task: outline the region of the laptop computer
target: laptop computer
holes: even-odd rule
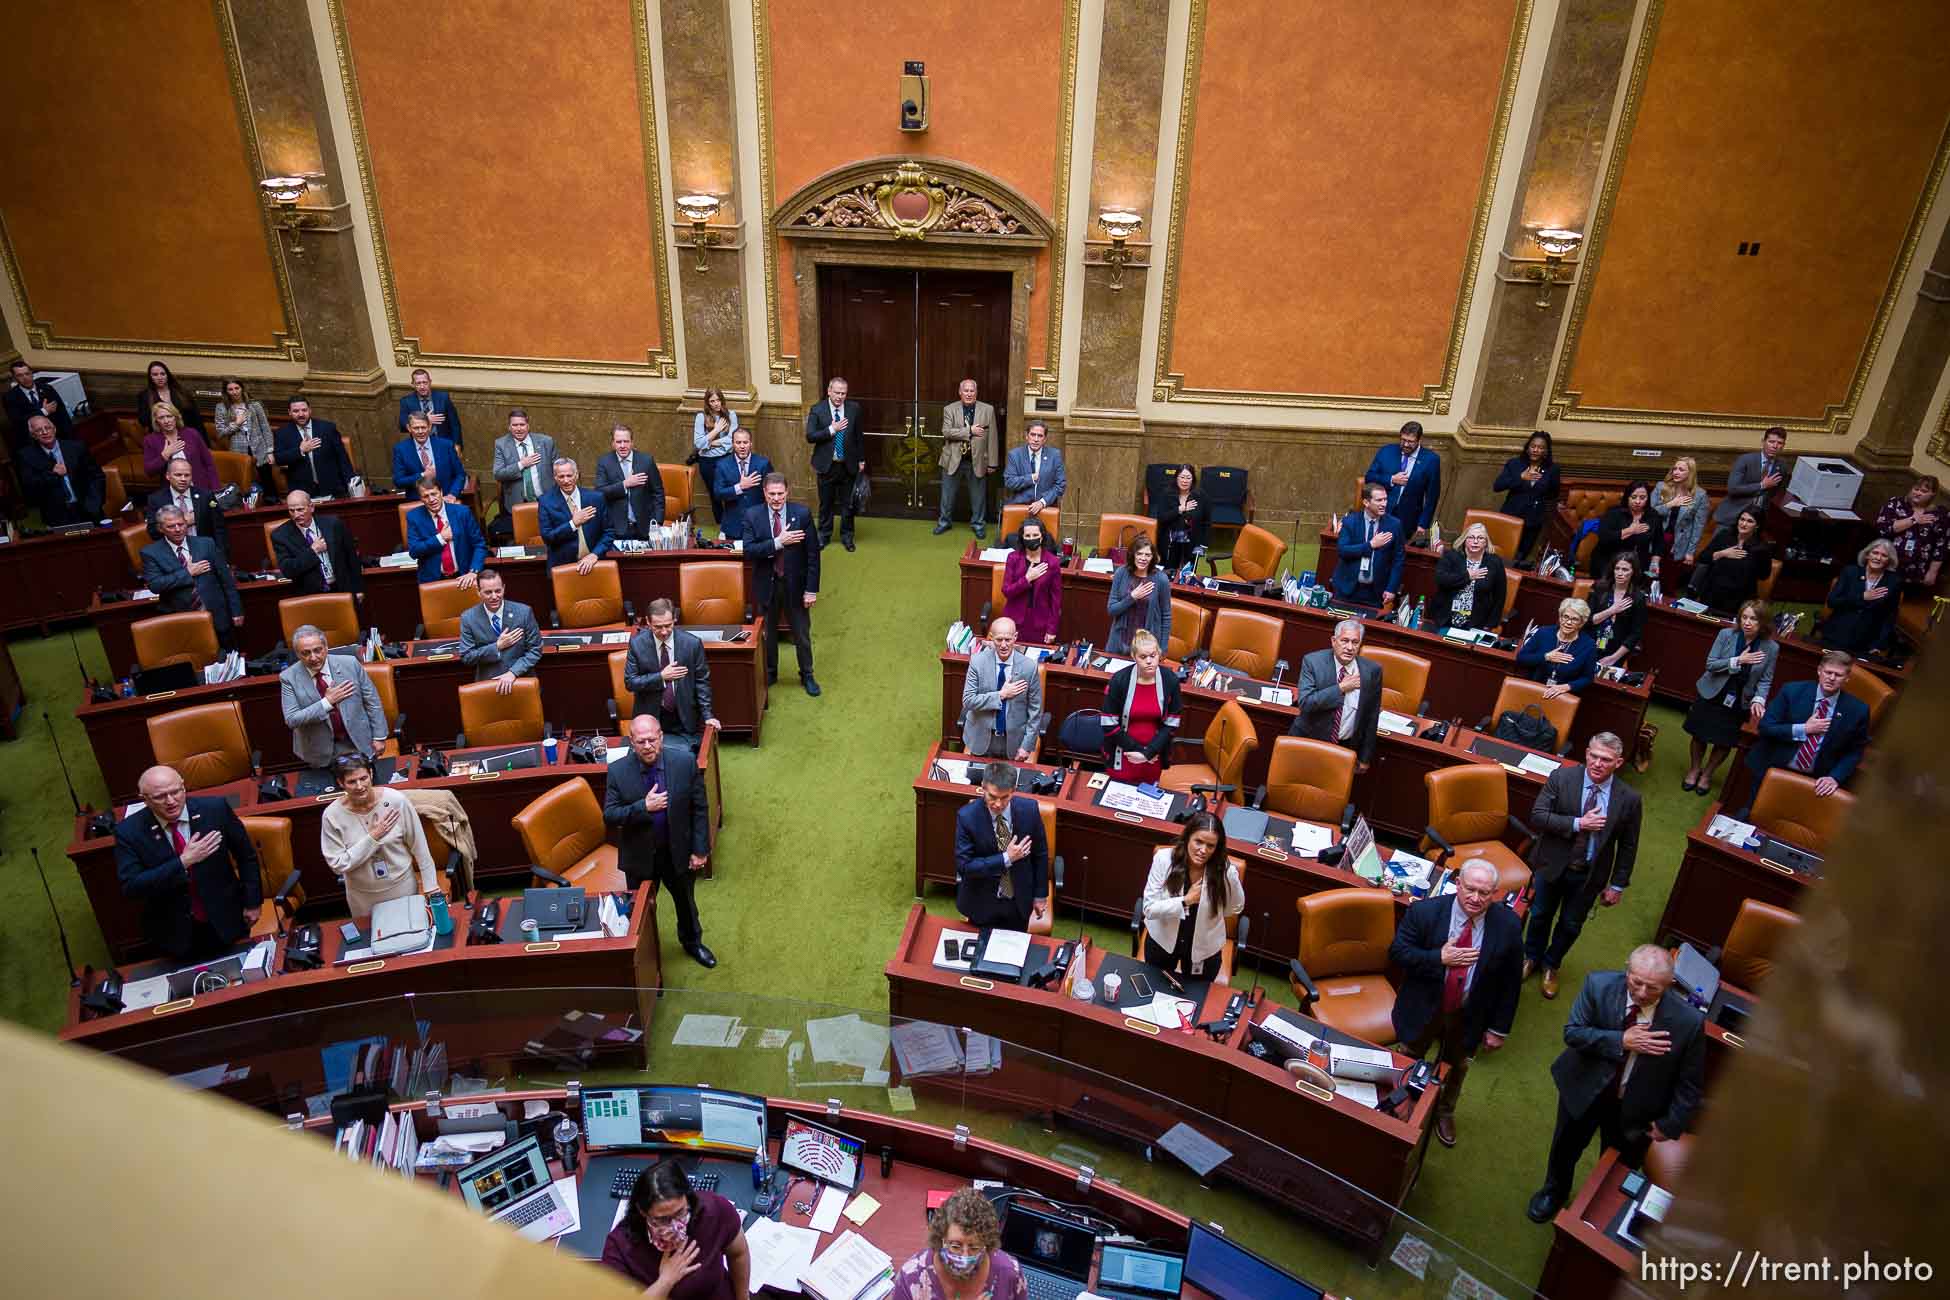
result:
[[[1177,1300],[1182,1290],[1184,1261],[1181,1256],[1145,1249],[1106,1244],[1103,1249],[1094,1293],[1106,1300]]]
[[[467,1206],[517,1230],[524,1239],[537,1242],[554,1237],[571,1227],[576,1215],[556,1192],[537,1138],[530,1135],[462,1169],[457,1177]]]
[[[1095,1246],[1095,1233],[1090,1227],[1019,1204],[1010,1204],[1002,1226],[1002,1247],[1018,1262],[1031,1300],[1074,1300],[1086,1290]]]
[[[189,662],[177,662],[154,668],[145,669],[139,668],[132,673],[131,679],[134,695],[140,696],[187,688],[197,685],[203,680],[200,672]]]
[[[522,901],[522,919],[534,919],[540,931],[576,931],[582,929],[587,911],[585,890],[578,886],[554,888],[531,888],[524,890]]]
[[[1192,1222],[1182,1280],[1217,1300],[1322,1300],[1322,1291],[1196,1221]]]

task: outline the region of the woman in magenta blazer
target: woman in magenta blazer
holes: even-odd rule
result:
[[[152,410],[152,429],[143,439],[144,470],[158,479],[164,477],[169,460],[180,454],[190,463],[194,486],[214,492],[222,487],[214,461],[202,436],[195,428],[184,427],[180,414],[173,406],[158,403]]]
[[[1006,559],[1003,578],[1004,614],[1016,622],[1020,642],[1024,644],[1042,644],[1055,642],[1060,616],[1061,594],[1060,560],[1046,551],[1044,527],[1039,519],[1031,516],[1021,524],[1018,545]]]

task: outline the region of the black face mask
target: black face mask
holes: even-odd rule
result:
[[[1043,546],[1043,540],[1039,538],[1034,540],[1024,539],[1023,544],[1025,551],[1032,554],[1040,551]]]

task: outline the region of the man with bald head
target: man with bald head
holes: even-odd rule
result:
[[[1560,1096],[1545,1181],[1526,1209],[1531,1221],[1548,1223],[1573,1191],[1576,1165],[1595,1133],[1631,1167],[1638,1167],[1651,1141],[1674,1141],[1689,1129],[1703,1094],[1706,1034],[1702,1015],[1671,989],[1673,974],[1671,955],[1655,944],[1644,944],[1632,950],[1625,971],[1596,971],[1586,978],[1563,1032],[1566,1047],[1550,1068]]]
[[[227,531],[223,508],[217,504],[216,494],[193,483],[194,468],[186,457],[178,456],[170,458],[165,467],[163,485],[150,495],[146,504],[149,536],[153,539],[162,536],[157,516],[162,508],[173,505],[189,521],[189,535],[208,538],[227,553]]]
[[[1017,648],[1018,629],[1013,619],[998,616],[990,624],[988,641],[972,653],[962,695],[963,748],[970,757],[1014,758],[1016,762],[1031,762],[1043,722],[1043,690],[1040,665]]]
[[[1422,1059],[1433,1047],[1449,1071],[1437,1106],[1436,1135],[1445,1146],[1456,1146],[1455,1110],[1469,1065],[1478,1048],[1498,1050],[1512,1030],[1521,984],[1522,928],[1514,912],[1499,903],[1498,871],[1489,861],[1477,857],[1466,862],[1456,876],[1454,894],[1418,900],[1405,911],[1390,949],[1391,961],[1406,973],[1393,1008],[1393,1027],[1407,1054]]]
[[[706,969],[715,967],[718,959],[703,943],[694,896],[694,874],[708,865],[711,848],[708,796],[691,751],[682,745],[665,745],[662,727],[656,717],[642,713],[632,719],[627,733],[631,752],[609,764],[603,807],[604,822],[618,830],[618,863],[631,889],[647,881],[665,890],[675,909],[678,940],[686,953]]]
[[[272,531],[271,539],[278,570],[295,585],[298,594],[349,593],[362,600],[363,592],[362,560],[348,531],[335,517],[317,512],[308,492],[296,488],[284,499],[290,518]]]
[[[219,642],[226,649],[235,649],[233,630],[244,622],[241,600],[225,551],[208,537],[189,535],[188,518],[173,505],[158,510],[155,520],[161,537],[140,550],[142,584],[158,596],[161,613],[208,610]]]
[[[223,797],[189,796],[181,775],[173,768],[158,765],[145,771],[138,784],[144,808],[123,819],[115,829],[115,857],[118,881],[124,894],[141,905],[144,939],[168,956],[180,960],[198,960],[227,952],[248,935],[260,915],[262,896],[259,861],[242,823]]]
[[[40,508],[43,522],[50,527],[102,518],[106,479],[90,454],[79,441],[59,438],[54,420],[36,413],[27,420],[28,440],[18,455],[23,493]]]

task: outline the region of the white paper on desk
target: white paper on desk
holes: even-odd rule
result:
[[[460,1120],[469,1120],[483,1118],[499,1112],[499,1104],[494,1102],[460,1102],[446,1104],[443,1108],[443,1113],[449,1118]]]
[[[1753,836],[1755,829],[1754,825],[1717,813],[1705,833],[1710,837],[1738,845],[1742,845]],[[125,1007],[127,1005],[125,989]]]
[[[1024,931],[994,929],[989,932],[989,940],[982,956],[985,961],[998,964],[1020,966],[1025,965],[1029,951],[1030,935]]]
[[[518,559],[526,558],[526,548],[522,545],[498,546],[495,551],[496,558]]]
[[[702,629],[693,631],[693,635],[703,642],[721,642],[724,638],[723,631],[716,629]],[[629,633],[611,634],[620,635],[627,641]]]
[[[1099,802],[1101,806],[1116,811],[1128,812],[1156,819],[1168,818],[1171,808],[1171,800],[1168,793],[1155,797],[1145,796],[1135,785],[1113,780],[1107,785]]]
[[[970,765],[968,760],[950,758],[945,756],[938,756],[935,761],[943,770],[950,782],[957,784],[967,784]]]
[[[864,1021],[856,1012],[842,1016],[806,1021],[805,1032],[814,1060],[821,1063],[849,1065],[864,1070],[882,1068],[889,1049],[889,1034],[886,1027]]]
[[[158,1005],[168,1000],[168,983],[166,974],[129,982],[123,988],[123,1007],[125,1012]]]
[[[1526,754],[1518,764],[1519,770],[1548,778],[1552,774],[1556,772],[1560,764],[1554,760],[1537,754]]]
[[[1335,1078],[1335,1094],[1370,1108],[1378,1108],[1379,1097],[1376,1085],[1368,1082]]]
[[[810,1219],[809,1226],[812,1231],[823,1234],[831,1231],[836,1227],[848,1193],[837,1187],[829,1184],[824,1187]]]
[[[506,1142],[505,1131],[490,1131],[472,1133],[444,1134],[437,1137],[430,1145],[434,1149],[450,1149],[480,1154],[496,1150]]]
[[[730,1035],[738,1023],[738,1017],[724,1015],[684,1014],[671,1041],[673,1046],[724,1047]]]
[[[1132,665],[1135,661],[1110,656],[1101,671],[1113,675]]]
[[[1260,696],[1261,701],[1269,704],[1286,707],[1291,707],[1294,702],[1294,695],[1292,689],[1284,686],[1263,686],[1260,690]]]
[[[1282,1017],[1275,1015],[1269,1015],[1259,1024],[1262,1029],[1288,1045],[1305,1052],[1311,1052],[1315,1047],[1318,1040]]]
[[[1333,829],[1327,826],[1302,821],[1294,823],[1291,838],[1294,849],[1305,856],[1317,856],[1321,850],[1331,845],[1333,841]]]
[[[615,631],[601,634],[600,644],[607,645],[618,645],[627,644],[631,635],[628,631]]]
[[[1190,1000],[1178,998],[1168,993],[1155,993],[1149,1006],[1137,1008],[1129,1013],[1135,1018],[1147,1020],[1163,1029],[1175,1030],[1182,1028],[1181,1009],[1187,1016],[1195,1012],[1195,1005]]]
[[[158,598],[154,591],[145,587],[137,589],[131,592],[130,599],[139,601],[154,600]]]
[[[1377,730],[1383,734],[1413,735],[1416,729],[1412,717],[1384,709],[1378,714]]]
[[[1110,574],[1115,571],[1116,566],[1113,560],[1107,557],[1093,557],[1082,560],[1081,572]]]
[[[1011,553],[1010,547],[986,547],[980,553],[978,557],[982,561],[994,564],[1003,564]]]
[[[377,563],[378,567],[387,568],[394,568],[417,567],[417,562],[409,552],[395,552],[378,558]]]
[[[577,1176],[573,1174],[554,1180],[553,1186],[556,1195],[568,1211],[572,1221],[557,1236],[567,1236],[580,1230],[580,1210],[577,1183]]]
[[[937,944],[933,961],[936,968],[966,973],[970,971],[972,963],[967,959],[947,960],[940,956],[941,946]],[[943,941],[953,940],[961,943],[978,937],[977,932],[954,929],[945,929],[940,933]],[[956,951],[966,951],[966,947],[960,947]]]
[[[812,1261],[820,1241],[820,1234],[807,1227],[786,1224],[767,1218],[759,1218],[744,1232],[750,1256],[749,1290],[755,1293],[767,1286],[785,1292],[800,1292],[799,1277]]]

